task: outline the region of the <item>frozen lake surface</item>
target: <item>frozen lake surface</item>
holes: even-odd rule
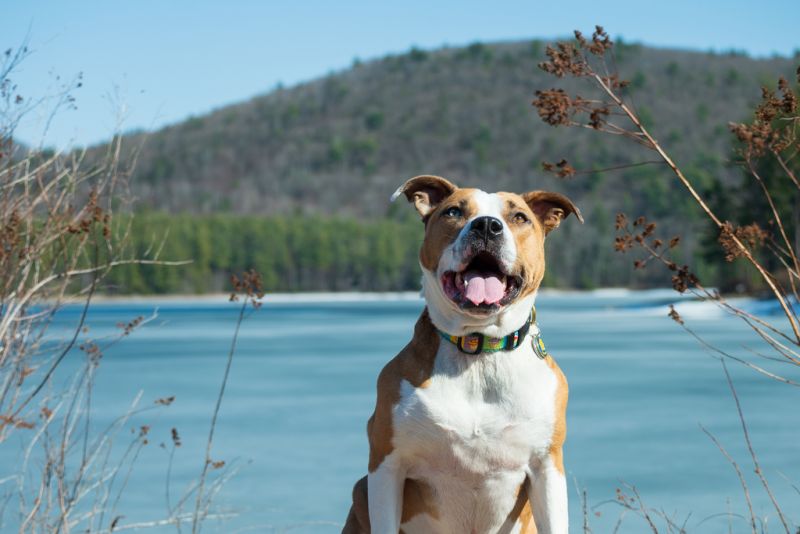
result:
[[[570,380],[568,435],[565,456],[569,480],[572,532],[579,532],[582,518],[579,490],[587,489],[593,532],[611,532],[622,510],[612,502],[622,483],[635,485],[646,503],[665,511],[693,532],[728,532],[729,520],[735,532],[748,531],[745,520],[725,513],[747,514],[736,473],[698,425],[706,426],[741,464],[750,484],[756,514],[769,517],[770,532],[781,530],[766,494],[760,490],[744,445],[738,417],[720,364],[666,315],[668,304],[678,299],[672,291],[602,291],[586,293],[544,293],[537,302],[538,320],[549,349]],[[423,302],[415,298],[273,301],[266,297],[264,307],[244,322],[216,434],[212,457],[241,467],[216,498],[216,508],[240,513],[227,522],[208,521],[205,532],[339,532],[349,506],[352,483],[367,471],[366,421],[373,408],[375,380],[381,367],[408,341]],[[107,351],[99,368],[93,402],[98,427],[122,413],[141,390],[143,406],[175,394],[175,403],[163,410],[138,415],[128,426],[150,425],[151,444],[143,449],[119,506],[120,525],[162,518],[166,515],[165,488],[168,453],[159,443],[170,443],[170,428],[177,427],[183,443],[174,455],[172,498],[201,470],[208,427],[237,315],[237,306],[224,302],[166,300],[157,302],[95,304],[88,319],[92,337],[112,333],[117,323],[158,310],[158,318]],[[800,389],[771,381],[734,363],[729,364],[762,466],[786,512],[795,521],[800,521],[800,495],[790,483],[800,483],[800,412],[797,408]],[[753,335],[737,320],[724,317],[711,305],[684,302],[681,308],[690,325],[715,344],[743,355],[742,345],[757,346]],[[1,478],[12,475],[19,445],[12,440],[0,446]],[[71,307],[58,315],[56,328],[74,325],[81,310]],[[646,525],[628,514],[619,532],[646,532]],[[5,511],[3,531],[16,531],[16,511]],[[75,351],[64,371],[77,368],[82,353]],[[148,532],[177,532],[173,526]]]

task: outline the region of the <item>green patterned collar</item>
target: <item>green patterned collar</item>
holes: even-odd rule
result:
[[[527,322],[519,329],[503,337],[498,338],[488,337],[480,333],[474,333],[463,336],[453,336],[436,329],[442,338],[452,343],[464,354],[476,355],[487,352],[512,351],[521,345],[533,324],[534,328],[532,335],[532,346],[534,351],[540,359],[544,359],[548,354],[536,323],[536,312],[534,307]]]

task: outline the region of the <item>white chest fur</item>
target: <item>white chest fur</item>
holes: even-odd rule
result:
[[[528,340],[512,352],[503,351],[473,356],[462,353],[445,340],[440,345],[430,380],[419,389],[404,381],[401,388],[401,397],[393,412],[394,449],[410,468],[406,477],[423,480],[432,486],[437,497],[441,527],[455,528],[453,521],[467,521],[470,530],[482,531],[497,525],[514,505],[518,489],[530,472],[530,466],[548,453],[554,428],[557,379],[550,367],[536,356]]]

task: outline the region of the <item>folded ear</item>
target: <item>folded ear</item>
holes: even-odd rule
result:
[[[436,206],[456,190],[458,187],[442,177],[430,175],[421,175],[410,179],[397,189],[390,199],[393,201],[403,193],[409,202],[413,203],[416,209],[424,220]]]
[[[543,224],[546,234],[558,227],[563,219],[571,213],[575,214],[576,217],[582,224],[584,221],[579,209],[574,205],[570,199],[559,193],[543,191],[532,191],[521,195],[539,220]]]

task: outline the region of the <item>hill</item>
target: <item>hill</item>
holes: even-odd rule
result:
[[[618,211],[660,219],[669,232],[688,235],[688,251],[698,252],[698,219],[669,172],[662,167],[645,166],[560,181],[541,172],[541,161],[567,158],[576,168],[589,170],[637,162],[650,157],[617,140],[590,132],[553,128],[542,123],[530,103],[536,90],[558,85],[570,89],[570,82],[560,84],[536,67],[544,57],[545,42],[535,41],[481,44],[432,51],[416,50],[363,63],[355,62],[351,68],[290,88],[278,88],[267,94],[151,133],[128,136],[127,147],[143,145],[132,184],[140,208],[198,216],[222,213],[256,216],[336,216],[366,221],[388,217],[403,225],[414,218],[410,208],[388,204],[388,196],[406,178],[423,173],[441,174],[459,184],[513,192],[547,188],[569,194],[585,214],[587,225],[567,224],[550,245],[551,260],[560,266],[550,279],[554,285],[579,286],[650,283],[648,279],[630,272],[628,259],[613,256],[613,215]],[[616,62],[622,77],[631,80],[630,94],[638,110],[657,136],[703,188],[739,182],[739,171],[728,163],[731,145],[726,123],[745,119],[763,84],[774,84],[778,75],[791,75],[793,60],[785,58],[755,59],[736,53],[720,54],[650,48],[637,44],[616,43]]]

